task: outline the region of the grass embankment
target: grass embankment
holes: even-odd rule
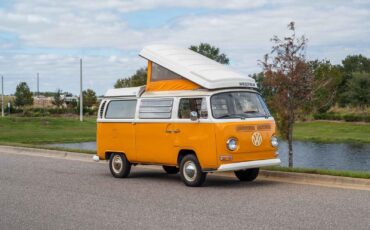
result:
[[[370,143],[370,123],[355,123],[341,122],[319,121],[314,121],[312,122],[308,122],[296,123],[294,127],[294,140],[308,141],[323,142],[343,142]]]
[[[44,144],[53,143],[81,142],[92,141],[96,141],[96,118],[85,118],[85,122],[81,122],[76,118],[48,117],[31,118],[23,117],[6,117],[4,118],[0,118],[0,144],[6,145],[29,146],[40,146]],[[54,149],[60,149],[59,147]]]
[[[327,169],[323,169],[303,168],[293,168],[285,167],[275,166],[273,167],[265,167],[264,169],[272,171],[290,172],[299,173],[304,173],[315,174],[326,175],[337,176],[346,177],[357,178],[370,179],[370,172],[360,171],[337,170]]]

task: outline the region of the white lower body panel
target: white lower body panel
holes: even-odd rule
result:
[[[254,161],[240,162],[237,163],[223,164],[216,170],[219,171],[234,171],[252,168],[256,168],[268,166],[272,166],[279,165],[281,164],[281,160],[277,158],[273,159],[261,160]]]

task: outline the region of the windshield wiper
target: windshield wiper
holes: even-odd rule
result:
[[[239,118],[244,120],[245,118],[246,117],[241,115],[235,114],[231,114],[233,115],[227,114],[217,117],[217,119],[228,118]]]

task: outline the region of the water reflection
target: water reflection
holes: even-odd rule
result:
[[[370,171],[370,144],[360,144],[338,143],[321,143],[307,142],[295,141],[293,145],[294,161],[294,166],[297,167],[317,168],[332,169],[353,170]],[[288,166],[288,147],[286,142],[282,142],[279,147],[280,157],[284,166]]]

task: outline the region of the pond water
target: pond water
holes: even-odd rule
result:
[[[293,161],[294,167],[316,168],[329,169],[351,170],[360,171],[370,171],[370,144],[360,144],[338,143],[322,143],[308,142],[294,141],[293,146]],[[288,166],[288,146],[286,142],[282,142],[279,146],[279,154],[283,166]]]
[[[294,166],[297,167],[314,168],[347,170],[370,171],[370,144],[360,144],[338,143],[322,143],[308,142],[294,141],[293,145],[294,157]],[[96,150],[96,142],[83,142],[81,143],[52,144],[48,146],[62,147],[67,149]],[[279,152],[283,167],[288,165],[288,147],[286,142],[280,142]]]

